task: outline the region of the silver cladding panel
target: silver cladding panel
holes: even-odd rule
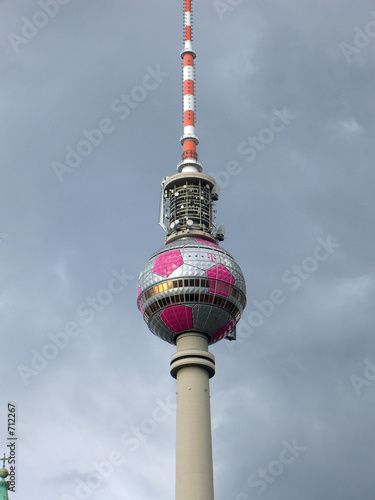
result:
[[[164,246],[151,256],[140,275],[138,293],[138,306],[151,331],[156,335],[168,342],[174,344],[177,335],[186,331],[194,331],[205,333],[212,343],[229,336],[235,331],[235,327],[246,305],[246,285],[242,271],[232,256],[218,245],[199,238],[181,238]],[[180,279],[188,279],[191,286],[183,285],[154,292],[156,285],[170,284]],[[181,313],[182,309],[192,309],[188,312],[188,318],[178,322],[171,313],[173,308]],[[227,284],[228,293],[218,291],[215,287],[217,282]],[[199,279],[199,285],[205,282],[206,286],[196,286],[196,282],[192,283],[192,279]],[[166,317],[172,318],[170,322],[166,321]],[[214,303],[205,303],[210,299]]]

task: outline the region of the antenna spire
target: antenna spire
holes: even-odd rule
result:
[[[3,468],[5,468],[5,461],[7,461],[10,459],[6,458],[6,454],[4,452],[4,457],[0,459],[1,460],[3,461]]]
[[[183,147],[182,160],[178,167],[178,171],[202,172],[202,165],[198,162],[197,147],[199,139],[195,134],[195,77],[194,60],[197,54],[192,47],[193,14],[192,7],[193,0],[184,0],[184,47],[180,54],[183,61],[183,111],[184,133],[180,140]]]

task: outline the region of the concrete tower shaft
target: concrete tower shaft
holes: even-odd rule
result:
[[[215,374],[215,358],[208,350],[207,338],[203,335],[189,333],[179,336],[177,340],[177,352],[171,357],[171,375],[177,379],[177,415],[176,456],[176,500],[214,500],[213,468],[210,405],[210,395],[209,378]]]

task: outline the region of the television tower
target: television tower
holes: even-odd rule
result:
[[[194,64],[196,53],[192,46],[192,0],[184,0],[184,44],[181,56],[183,63],[183,112],[184,130],[180,141],[183,147],[182,160],[177,166],[177,173],[163,179],[161,193],[160,224],[166,233],[165,245],[151,256],[140,275],[137,293],[137,305],[150,330],[161,339],[177,346],[177,352],[171,356],[170,373],[177,381],[176,487],[176,500],[214,500],[211,429],[209,380],[215,373],[215,356],[208,351],[208,346],[224,338],[234,341],[236,326],[246,305],[246,288],[243,273],[233,257],[218,244],[224,237],[224,229],[215,225],[214,203],[218,200],[219,189],[214,179],[204,173],[197,154],[198,138],[195,133],[195,87]]]

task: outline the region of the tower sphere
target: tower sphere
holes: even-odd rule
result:
[[[140,275],[137,293],[137,305],[150,330],[156,335],[169,343],[175,344],[177,335],[188,332],[204,333],[208,338],[210,343],[214,343],[224,338],[234,339],[236,326],[246,305],[246,288],[244,276],[239,266],[231,255],[217,244],[199,237],[183,237],[168,243],[151,256]]]

